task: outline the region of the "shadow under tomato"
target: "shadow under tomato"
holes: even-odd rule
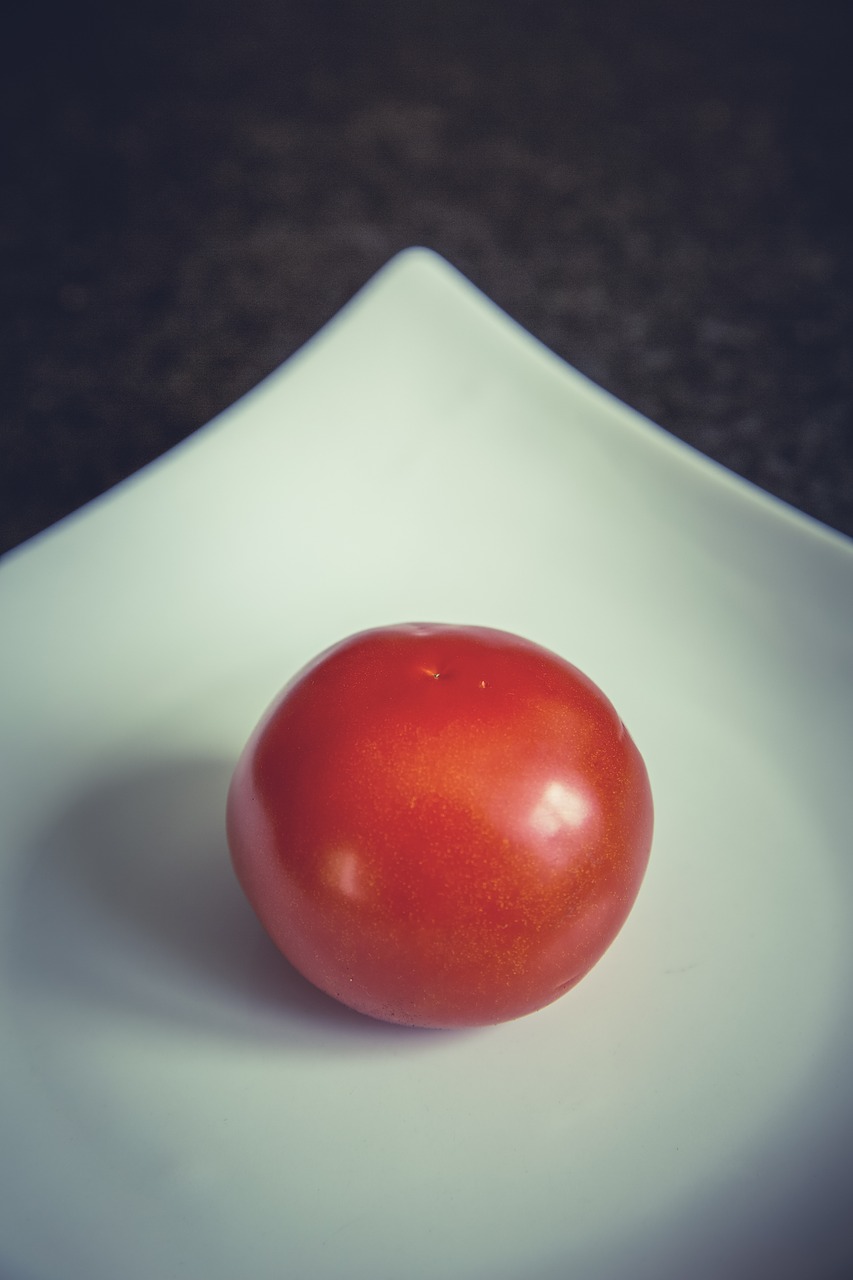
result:
[[[224,831],[225,800],[232,764],[218,758],[149,762],[127,773],[103,779],[56,816],[33,850],[22,881],[13,954],[16,983],[31,996],[53,1001],[62,1009],[98,1005],[113,1018],[142,1016],[180,1024],[182,1030],[276,1040],[308,1048],[324,1041],[364,1048],[422,1043],[424,1038],[449,1035],[384,1024],[348,1009],[306,981],[274,947],[244,897],[231,868]]]

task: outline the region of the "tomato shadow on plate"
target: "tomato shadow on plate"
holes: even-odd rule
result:
[[[291,966],[271,942],[244,897],[231,868],[224,831],[225,800],[232,764],[220,758],[153,760],[101,781],[77,797],[53,820],[34,849],[22,881],[14,956],[17,983],[32,997],[40,997],[68,1009],[70,1004],[101,1006],[111,1017],[147,1017],[192,1032],[279,1042],[289,1047],[309,1049],[332,1043],[337,1048],[369,1049],[410,1044],[453,1033],[420,1031],[375,1021],[346,1008],[314,987]]]

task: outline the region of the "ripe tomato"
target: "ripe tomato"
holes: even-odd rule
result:
[[[390,1022],[444,1028],[496,1023],[535,1011],[569,990],[600,958],[622,926],[634,902],[647,864],[653,824],[651,792],[643,760],[610,702],[580,671],[556,655],[519,637],[487,628],[410,624],[365,631],[324,652],[290,682],[257,727],[237,765],[228,796],[228,834],[235,870],[246,894],[273,940],[297,969],[320,988],[357,1010]]]

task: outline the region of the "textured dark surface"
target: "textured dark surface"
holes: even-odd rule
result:
[[[127,6],[90,2],[58,9],[32,6],[4,33],[4,182],[0,199],[2,419],[0,423],[0,551],[24,540],[158,455],[242,394],[302,344],[397,250],[412,243],[433,246],[539,338],[603,386],[718,460],[834,527],[853,534],[853,165],[849,162],[853,95],[846,53],[846,6],[791,0],[580,0],[516,3],[325,0],[179,0]]]

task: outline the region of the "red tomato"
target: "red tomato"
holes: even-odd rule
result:
[[[318,987],[357,1010],[390,1022],[444,1028],[496,1023],[535,1011],[571,989],[599,959],[618,933],[634,902],[648,861],[653,821],[651,792],[643,760],[612,705],[592,682],[568,662],[527,640],[489,628],[411,624],[372,630],[351,637],[317,657],[286,687],[254,732],[236,768],[228,798],[228,839],[238,878],[267,931],[290,962]]]

